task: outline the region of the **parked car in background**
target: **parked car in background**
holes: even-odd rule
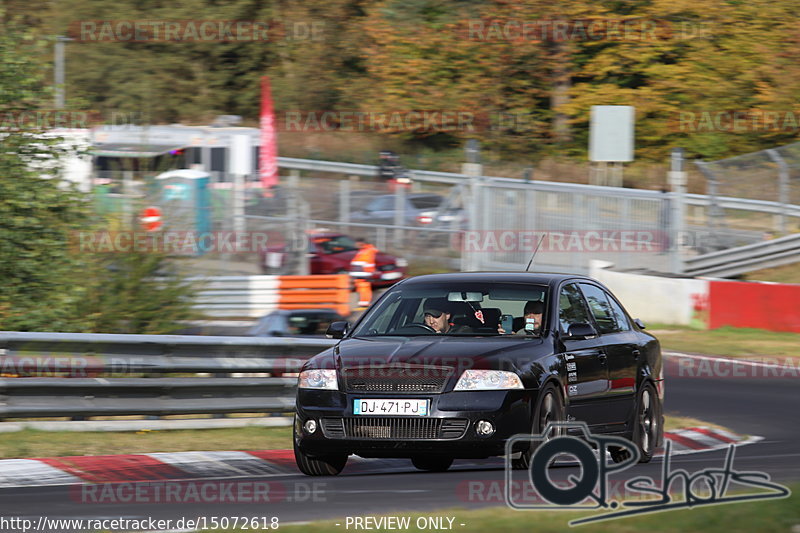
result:
[[[277,310],[270,313],[261,318],[246,334],[253,336],[272,337],[300,337],[304,336],[317,337],[324,337],[327,329],[332,322],[344,320],[346,319],[331,309],[321,308],[317,309]]]
[[[403,209],[403,225],[410,226],[429,227],[433,225],[442,229],[464,229],[466,218],[463,209],[456,207],[448,207],[442,210],[445,199],[442,195],[427,193],[413,193],[405,196],[405,205]],[[391,225],[395,225],[396,203],[396,195],[381,195],[373,198],[362,209],[351,212],[350,219],[353,222]]]
[[[349,273],[350,264],[358,249],[354,239],[344,234],[319,230],[309,233],[308,238],[308,246],[309,270],[310,274],[338,274]],[[376,270],[370,280],[373,286],[378,287],[389,286],[406,277],[408,262],[403,258],[379,251],[376,257]],[[286,273],[291,270],[291,255],[282,247],[268,247],[261,257],[261,265],[264,272],[270,274]]]

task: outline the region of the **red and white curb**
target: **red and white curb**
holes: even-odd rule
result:
[[[32,459],[14,459],[0,460],[0,488],[31,486],[73,485],[103,483],[182,481],[210,479],[262,478],[298,474],[292,450],[265,450],[261,451],[222,451],[159,453],[128,455],[59,457]],[[738,446],[757,442],[761,437],[743,437],[716,428],[696,427],[664,433],[671,444],[671,455],[682,455],[726,448],[732,443]],[[363,459],[352,455],[344,472],[380,472],[412,469],[409,461],[402,459]],[[500,458],[478,461],[457,461],[456,465],[479,467],[502,467],[504,460]],[[662,456],[664,451],[659,449],[655,455]]]

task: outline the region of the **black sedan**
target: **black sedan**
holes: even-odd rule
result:
[[[662,406],[664,387],[660,345],[639,320],[633,320],[606,287],[591,278],[571,275],[505,272],[424,275],[400,282],[384,294],[351,329],[345,321],[332,324],[328,334],[342,341],[306,362],[299,375],[293,445],[298,468],[307,475],[336,475],[343,469],[349,455],[410,458],[417,469],[433,471],[447,470],[455,458],[482,458],[506,454],[505,441],[515,434],[542,435],[549,421],[585,421],[592,433],[624,436],[638,447],[642,461],[648,461],[664,438]],[[528,468],[536,445],[524,443],[511,454],[514,468]],[[624,460],[626,451],[621,448],[611,450],[614,460]]]

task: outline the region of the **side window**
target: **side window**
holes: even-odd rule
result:
[[[370,329],[375,329],[380,334],[385,334],[391,329],[395,329],[400,326],[397,324],[392,325],[392,321],[397,321],[397,315],[400,304],[403,300],[397,297],[393,302],[389,303],[385,309],[383,309],[379,319],[372,324],[371,325]]]
[[[367,209],[373,211],[377,211],[392,210],[394,207],[394,199],[391,197],[380,197],[370,202]]]
[[[606,294],[608,300],[615,317],[618,331],[630,331],[632,328],[628,319],[620,304],[610,295]]]
[[[576,284],[569,284],[561,289],[559,297],[559,319],[562,333],[566,333],[572,324],[583,323],[590,324],[589,312],[584,302],[580,292]]]
[[[581,284],[580,286],[595,320],[600,333],[612,333],[618,331],[616,320],[608,299],[604,291],[597,286],[586,284]]]
[[[266,316],[261,320],[255,333],[257,335],[265,335],[273,331],[277,330],[281,330],[281,317],[275,315],[271,316]]]

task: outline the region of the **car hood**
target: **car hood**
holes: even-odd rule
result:
[[[453,367],[460,371],[468,368],[479,369],[501,369],[524,372],[533,362],[550,354],[545,341],[540,338],[529,338],[454,336],[421,336],[411,337],[391,336],[387,337],[359,337],[345,339],[335,346],[315,356],[305,364],[303,368],[335,368],[340,369],[370,366],[420,366]]]

